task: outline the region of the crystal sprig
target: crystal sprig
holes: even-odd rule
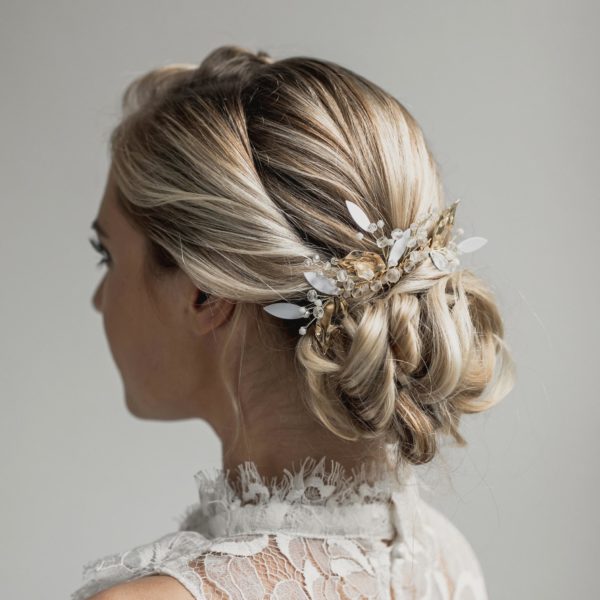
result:
[[[356,232],[356,239],[363,240],[365,231],[372,237],[380,251],[376,252],[353,250],[341,259],[333,257],[323,262],[318,253],[306,258],[304,264],[312,269],[303,273],[311,288],[305,295],[309,305],[303,306],[288,302],[279,302],[265,306],[264,310],[276,317],[285,319],[314,318],[299,328],[300,335],[304,335],[312,323],[317,321],[316,337],[324,354],[328,350],[331,333],[338,328],[337,320],[348,311],[347,299],[359,297],[397,283],[404,273],[409,273],[420,263],[429,258],[437,269],[444,272],[454,271],[460,263],[459,255],[477,250],[488,242],[485,238],[473,236],[457,243],[456,237],[463,234],[463,229],[457,229],[457,235],[447,240],[447,232],[453,227],[458,198],[452,205],[438,213],[430,211],[405,229],[394,228],[387,237],[384,233],[385,223],[381,218],[374,223],[358,205],[350,201],[345,202],[351,217],[362,231]],[[436,216],[437,220],[430,237],[428,224]]]

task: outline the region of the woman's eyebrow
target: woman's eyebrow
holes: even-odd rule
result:
[[[91,226],[93,229],[97,231],[99,235],[106,238],[107,239],[109,239],[109,237],[104,229],[100,224],[96,218],[92,223]]]

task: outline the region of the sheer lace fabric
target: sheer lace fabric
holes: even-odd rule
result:
[[[232,485],[223,469],[203,469],[195,474],[200,501],[187,508],[176,532],[169,533],[154,541],[92,561],[84,566],[82,586],[71,595],[71,600],[84,600],[96,593],[119,583],[147,575],[160,574],[173,576],[198,600],[257,600],[267,598],[279,600],[356,600],[361,599],[488,600],[481,568],[467,540],[449,520],[420,497],[418,480],[413,467],[405,466],[395,475],[373,461],[348,475],[339,463],[307,458],[298,469],[286,472],[283,482],[265,481],[252,461],[239,465],[238,485]]]

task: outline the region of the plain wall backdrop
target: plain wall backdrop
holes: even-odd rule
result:
[[[591,1],[288,2],[113,1],[2,1],[0,5],[1,122],[0,305],[1,490],[0,597],[13,599],[66,598],[80,584],[82,564],[103,555],[128,549],[172,531],[184,509],[197,500],[193,474],[201,468],[220,464],[220,443],[206,423],[197,421],[160,422],[139,420],[125,410],[120,379],[90,299],[101,274],[95,267],[98,258],[88,243],[108,168],[107,137],[118,120],[121,91],[134,76],[167,62],[199,62],[216,46],[231,43],[269,52],[274,58],[308,55],[336,61],[376,82],[399,99],[418,120],[442,169],[448,202],[461,197],[457,218],[466,235],[485,236],[490,242],[464,261],[492,284],[501,307],[518,372],[517,386],[503,402],[487,413],[464,417],[462,431],[471,444],[462,450],[446,444],[441,458],[420,469],[434,491],[428,499],[452,519],[472,544],[482,564],[491,600],[595,598],[598,544],[598,338],[598,238],[599,4]]]

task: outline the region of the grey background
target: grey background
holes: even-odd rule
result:
[[[581,1],[437,2],[143,2],[139,1],[61,2],[1,2],[0,63],[2,68],[0,262],[1,513],[0,596],[8,598],[65,598],[79,585],[83,562],[151,540],[173,529],[183,509],[196,500],[194,472],[220,463],[220,443],[205,423],[186,421],[163,423],[138,420],[125,410],[120,382],[90,298],[100,275],[87,239],[100,199],[108,165],[106,140],[117,118],[120,93],[134,75],[168,62],[198,62],[216,46],[230,42],[268,51],[276,58],[305,54],[334,60],[368,77],[398,97],[419,121],[442,168],[449,200],[461,197],[460,222],[466,233],[487,237],[490,243],[467,261],[496,288],[519,373],[517,388],[489,413],[465,417],[463,431],[470,443],[466,450],[446,446],[443,458],[421,469],[433,488],[432,503],[445,512],[469,539],[481,562],[492,600],[592,598],[598,545],[598,314],[597,252],[598,236],[598,3]]]

